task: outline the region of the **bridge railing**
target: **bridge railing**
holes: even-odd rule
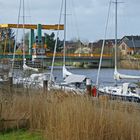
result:
[[[65,55],[68,57],[100,57],[100,54],[92,54],[91,52],[91,54],[77,53],[70,53]],[[112,55],[110,54],[103,54],[103,57],[108,58],[112,57]],[[54,56],[59,57],[63,57],[63,53],[56,53],[56,55]],[[53,56],[53,53],[46,53],[46,56],[51,57]]]
[[[88,54],[80,53],[70,53],[66,54],[66,57],[74,57],[72,58],[76,57],[80,57],[84,58],[85,56],[85,58],[89,57],[94,58],[100,58],[100,54],[96,54],[92,53]],[[12,58],[13,56],[13,54],[11,53],[3,53],[5,54],[0,54],[0,58]],[[21,52],[17,52],[15,55],[15,57],[19,57],[22,58],[23,53]],[[103,58],[110,58],[113,56],[110,54],[103,54]],[[53,57],[53,53],[46,53],[46,55],[45,53],[46,57]],[[63,57],[63,53],[56,53],[56,55],[54,56],[59,57]],[[25,53],[26,57],[25,55],[26,58],[32,58],[30,57],[32,56],[27,53]]]

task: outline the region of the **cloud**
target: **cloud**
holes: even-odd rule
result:
[[[92,40],[96,40],[102,38],[103,38],[103,36],[105,25],[108,8],[109,2],[111,0],[67,0],[67,13],[69,14],[67,18],[68,20],[68,25],[73,26],[74,26],[73,20],[77,19],[77,24],[79,32],[81,38]],[[32,19],[32,23],[53,24],[59,23],[58,22],[58,20],[60,12],[61,0],[25,0],[26,14],[26,21],[30,23],[30,19]],[[125,3],[123,3],[119,4],[118,9],[118,17],[119,35],[120,37],[125,34],[138,34],[139,32],[138,28],[140,23],[139,17],[140,13],[139,4],[140,6],[140,0],[117,0]],[[2,13],[0,17],[1,24],[2,23],[17,23],[18,10],[19,6],[19,0],[9,1],[3,1],[1,0],[0,3],[1,7],[0,12]],[[114,7],[112,3],[111,14],[110,12],[109,31],[109,37],[114,38],[112,30],[114,30]],[[68,38],[74,38],[75,36],[74,30],[73,28],[75,27],[68,27]]]

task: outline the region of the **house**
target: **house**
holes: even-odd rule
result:
[[[97,48],[101,48],[103,43],[103,42],[102,38],[101,40],[96,41],[98,42],[89,43],[89,45],[94,47]],[[113,39],[106,39],[105,42],[105,46],[108,47],[113,47],[115,43],[115,40]],[[118,44],[120,41],[120,39],[118,39],[117,42]]]
[[[127,41],[122,41],[120,45],[119,46],[120,51],[122,55],[127,55],[127,54],[131,55],[136,54],[140,54],[140,40],[134,40],[136,41],[129,40],[125,40]]]
[[[102,39],[96,42],[90,43],[89,44],[89,48],[91,48],[92,52],[95,53],[100,53],[101,51],[102,46],[103,44],[103,40]],[[112,52],[113,47],[115,43],[115,39],[107,39],[105,40],[104,49],[104,53],[108,53],[107,54]],[[120,41],[120,39],[118,39],[117,42],[118,44]]]
[[[66,41],[66,47],[65,47],[67,52],[72,53],[76,52],[74,51],[77,50],[79,48],[83,48],[85,45],[80,41]]]
[[[136,35],[138,36],[134,36],[132,35],[130,36],[125,36],[121,39],[118,39],[117,42],[117,47],[119,48],[118,51],[121,51],[119,52],[123,55],[131,54],[130,55],[136,54],[140,54],[140,36]],[[91,43],[89,43],[88,46],[91,50],[92,53],[99,53],[101,52],[102,44],[103,46],[103,41],[102,39],[95,42]],[[108,54],[113,52],[113,48],[115,43],[115,39],[107,39],[105,40],[104,49],[104,54]]]
[[[127,54],[131,55],[136,54],[140,54],[140,36],[124,36],[121,40],[120,45],[119,43],[119,48],[122,55],[127,55]]]

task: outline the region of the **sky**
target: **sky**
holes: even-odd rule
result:
[[[67,40],[73,40],[78,38],[79,39],[85,42],[93,42],[104,38],[104,33],[107,17],[109,2],[111,0],[67,0]],[[39,24],[37,23],[46,24],[57,24],[59,20],[61,3],[62,3],[62,0],[24,0],[25,2],[25,11],[26,23]],[[125,35],[140,35],[140,27],[139,29],[140,21],[140,0],[119,0],[119,2],[123,2],[118,4],[118,38],[122,38]],[[18,14],[19,6],[19,1],[21,0],[11,0],[5,1],[7,0],[0,0],[0,22],[1,24],[8,23],[17,23]],[[112,3],[111,5],[109,23],[108,22],[107,38],[114,38],[114,4]],[[20,21],[22,24],[22,11],[21,13]],[[63,32],[61,30],[60,36],[62,37]],[[62,13],[62,19],[63,17],[64,13],[63,11]],[[53,31],[44,31],[50,33]],[[61,23],[63,23],[63,19],[61,21]]]

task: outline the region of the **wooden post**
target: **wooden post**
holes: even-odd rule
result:
[[[44,93],[45,92],[49,91],[48,90],[48,81],[47,76],[44,75],[43,84]]]
[[[13,85],[13,78],[12,73],[9,73],[9,83],[10,89]]]
[[[13,85],[13,74],[11,73],[9,73],[8,77],[9,75],[8,79],[9,77],[9,89],[10,97],[12,97],[13,89],[12,91]]]
[[[87,94],[90,95],[91,95],[91,79],[87,78],[86,80],[86,84]]]

